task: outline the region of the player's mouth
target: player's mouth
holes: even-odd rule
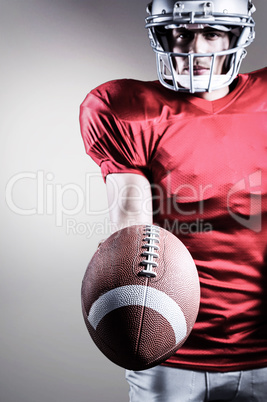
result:
[[[194,75],[201,75],[208,74],[210,69],[209,68],[209,67],[198,65],[197,65],[193,67],[193,71]]]
[[[210,70],[210,68],[206,66],[199,65],[195,65],[194,67],[193,65],[193,73],[195,76],[200,75],[205,75],[209,74]],[[189,66],[188,66],[183,69],[183,74],[189,75]]]

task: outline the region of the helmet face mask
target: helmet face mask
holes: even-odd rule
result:
[[[230,85],[238,73],[242,60],[246,54],[246,47],[254,40],[254,22],[251,15],[255,9],[250,0],[214,0],[210,3],[196,0],[187,1],[155,0],[147,6],[149,14],[146,20],[146,27],[148,31],[152,48],[156,54],[158,77],[163,86],[173,90],[184,92],[210,92]],[[208,28],[215,30],[229,33],[230,43],[227,49],[221,49],[214,51],[195,53],[191,51],[187,53],[174,51],[169,39],[172,29],[197,29],[201,31]],[[209,64],[209,72],[205,75],[194,74],[194,65],[202,59],[205,65]],[[187,74],[177,72],[177,65],[181,59],[189,66]],[[224,58],[224,71],[216,74],[216,64]]]

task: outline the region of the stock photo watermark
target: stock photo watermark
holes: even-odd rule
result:
[[[91,237],[95,234],[105,236],[116,230],[116,226],[109,221],[108,214],[112,208],[118,208],[124,213],[125,201],[129,192],[129,185],[119,189],[113,182],[113,197],[108,208],[106,203],[98,199],[96,186],[103,183],[101,173],[86,173],[83,186],[73,183],[58,183],[53,173],[40,170],[35,172],[20,172],[12,176],[6,184],[6,203],[9,209],[14,213],[21,216],[45,215],[52,216],[56,227],[65,227],[67,234]],[[214,225],[205,218],[206,200],[213,196],[213,184],[200,185],[196,187],[191,184],[182,184],[173,189],[171,185],[164,190],[159,185],[151,184],[153,209],[153,215],[165,216],[161,226],[172,232],[183,235],[201,232],[211,232]],[[239,180],[228,188],[225,194],[224,206],[225,214],[244,228],[257,232],[261,232],[261,192],[262,178],[261,171],[259,170]],[[138,203],[144,214],[149,214],[151,200],[143,199],[141,190],[136,186],[131,185],[131,191],[134,186],[134,196],[130,196]],[[26,205],[21,200],[20,195],[28,184],[32,186]],[[79,220],[79,213],[89,217],[87,222]],[[95,223],[91,221],[96,218],[101,219]],[[133,212],[133,220],[131,224],[135,224]]]
[[[71,216],[72,217],[76,216],[83,211],[88,215],[93,216],[104,214],[108,212],[107,208],[97,209],[96,201],[94,203],[93,189],[96,185],[96,179],[101,180],[101,175],[96,173],[88,174],[85,175],[85,181],[83,187],[75,183],[68,183],[64,184],[55,182],[55,175],[52,173],[46,173],[42,171],[35,172],[21,172],[11,177],[7,183],[6,188],[6,202],[10,210],[16,214],[21,216],[44,215],[54,216],[55,224],[58,228],[64,225],[64,218]],[[26,207],[21,205],[18,199],[13,195],[16,188],[22,181],[25,185],[27,181],[31,181],[34,185],[31,206]],[[71,197],[75,200],[71,208],[66,206],[67,200]]]

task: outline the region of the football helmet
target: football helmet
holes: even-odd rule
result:
[[[208,92],[225,87],[230,85],[237,75],[242,61],[246,54],[246,47],[254,41],[255,33],[254,29],[255,23],[251,15],[256,9],[250,0],[214,0],[210,1],[192,0],[153,0],[147,7],[148,15],[145,27],[147,28],[152,48],[156,54],[158,79],[164,86],[172,90],[192,93],[197,92]],[[174,53],[170,45],[169,34],[171,29],[178,28],[190,29],[192,26],[200,29],[208,27],[221,31],[229,32],[230,41],[230,45],[229,49],[218,52],[210,53]],[[201,58],[206,57],[209,62],[209,73],[206,75],[198,75],[194,74],[194,65],[196,58]],[[187,58],[188,67],[188,74],[179,74],[175,69],[176,60],[180,57],[184,59]],[[214,67],[216,58],[221,56],[225,57],[223,74],[216,75]]]

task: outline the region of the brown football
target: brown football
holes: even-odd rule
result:
[[[170,232],[162,228],[152,225],[138,225],[125,228],[114,233],[101,245],[93,256],[84,275],[81,292],[83,316],[89,332],[96,345],[106,357],[118,365],[131,370],[141,370],[149,368],[161,363],[181,347],[191,332],[198,313],[200,298],[200,289],[197,269],[189,252],[182,242]]]

